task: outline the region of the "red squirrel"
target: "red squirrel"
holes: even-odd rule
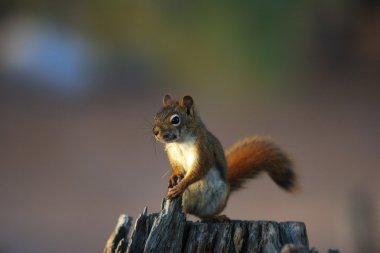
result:
[[[165,144],[165,148],[168,158],[173,170],[169,180],[169,190],[166,198],[172,199],[182,194],[182,204],[184,212],[197,216],[204,220],[217,218],[225,207],[231,192],[238,190],[247,179],[253,178],[261,172],[267,172],[277,185],[290,192],[296,189],[296,175],[294,171],[292,162],[285,153],[270,140],[262,137],[249,137],[237,143],[225,153],[219,140],[206,128],[194,107],[194,102],[192,96],[185,96],[179,101],[172,99],[170,95],[165,95],[163,99],[163,107],[156,115],[154,119],[153,133],[156,139]]]

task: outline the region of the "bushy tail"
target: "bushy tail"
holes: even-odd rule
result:
[[[270,139],[261,137],[250,137],[237,143],[226,152],[228,167],[228,180],[232,191],[236,190],[242,187],[242,185],[246,179],[253,178],[261,172],[266,171],[278,186],[279,186],[287,191],[293,191],[297,188],[296,181],[296,175],[294,172],[292,163],[285,153],[273,143]]]

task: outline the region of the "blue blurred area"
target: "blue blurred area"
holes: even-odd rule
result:
[[[20,19],[11,20],[3,33],[2,56],[3,74],[15,81],[24,82],[24,85],[40,85],[42,90],[47,86],[65,92],[80,92],[88,85],[91,79],[91,74],[89,70],[95,66],[91,59],[94,55],[91,55],[92,47],[91,43],[78,34],[43,23],[32,20],[24,20]]]

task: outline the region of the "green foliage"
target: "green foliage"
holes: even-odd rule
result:
[[[187,2],[167,1],[160,2],[154,1],[122,1],[118,0],[108,1],[93,0],[84,2],[71,1],[63,2],[58,5],[49,1],[35,1],[32,5],[25,0],[25,4],[41,15],[61,21],[89,34],[122,55],[137,54],[146,57],[163,71],[170,74],[171,78],[180,82],[186,81],[201,86],[208,83],[217,83],[228,88],[231,84],[240,85],[242,89],[254,87],[258,89],[277,89],[287,84],[287,80],[297,62],[297,57],[302,49],[299,42],[302,38],[304,24],[307,20],[302,20],[305,9],[308,5],[301,1],[220,1],[216,2],[206,1]]]

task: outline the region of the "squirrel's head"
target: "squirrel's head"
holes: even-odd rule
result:
[[[179,101],[172,99],[170,95],[166,94],[163,98],[163,106],[161,110],[157,113],[154,119],[154,125],[152,130],[154,135],[157,140],[166,143],[180,141],[190,134],[192,128],[196,120],[195,110],[193,104],[193,98],[190,96],[185,96]]]

